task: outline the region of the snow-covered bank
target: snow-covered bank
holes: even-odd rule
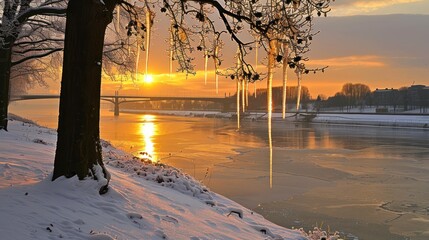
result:
[[[312,123],[337,124],[357,125],[368,126],[375,126],[396,127],[424,129],[429,129],[429,116],[421,115],[422,116],[414,115],[385,115],[363,114],[327,114],[319,113],[316,117],[311,120]]]
[[[55,131],[19,121],[9,121],[9,132],[0,131],[0,239],[55,239],[59,238],[70,239],[320,239],[320,232],[308,237],[302,231],[286,229],[269,222],[259,215],[222,196],[212,192],[191,177],[177,169],[167,166],[142,161],[114,148],[109,143],[103,143],[104,160],[112,176],[110,191],[101,197],[98,193],[99,183],[93,180],[79,181],[75,178],[67,179],[61,178],[52,183],[49,179],[52,171],[56,139]]]
[[[365,113],[359,114],[345,114],[347,113],[330,114],[318,113],[317,115],[307,118],[304,116],[311,115],[304,112],[300,114],[296,117],[297,113],[291,112],[293,113],[287,113],[286,118],[290,121],[308,121],[312,123],[333,124],[343,124],[361,126],[372,126],[395,127],[425,129],[429,129],[429,115],[396,115],[366,114]],[[120,112],[126,113],[155,114],[194,117],[219,118],[234,118],[236,113],[224,113],[213,111],[186,111],[164,110],[124,110]],[[245,120],[266,120],[268,116],[264,113],[260,113],[250,112],[243,115]],[[282,121],[282,113],[273,113],[272,117],[274,121]]]
[[[121,113],[125,113],[146,114],[156,114],[163,115],[180,116],[197,117],[218,118],[231,118],[233,115],[233,113],[224,113],[217,111],[206,111],[184,110],[183,111],[177,110],[141,110],[129,109],[125,109],[120,111]]]

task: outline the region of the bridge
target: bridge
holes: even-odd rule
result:
[[[176,100],[201,101],[207,101],[212,102],[224,104],[223,105],[224,110],[229,109],[229,105],[233,102],[231,99],[224,97],[194,97],[184,96],[180,97],[166,96],[124,96],[120,96],[116,90],[114,95],[103,95],[99,98],[104,101],[111,102],[114,106],[114,115],[119,117],[119,105],[123,103],[139,102],[146,101],[153,101]],[[10,102],[17,101],[31,100],[48,99],[59,99],[61,95],[20,95],[16,96],[11,96]]]

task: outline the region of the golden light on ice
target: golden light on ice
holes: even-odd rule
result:
[[[144,149],[141,150],[143,150],[140,154],[144,157],[148,157],[152,159],[152,160],[156,160],[155,151],[155,147],[153,142],[153,138],[157,133],[157,128],[154,122],[153,121],[155,120],[155,116],[151,115],[144,115],[141,117],[142,123],[140,126],[140,132],[142,140],[144,144]]]

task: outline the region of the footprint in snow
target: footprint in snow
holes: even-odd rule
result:
[[[164,232],[160,230],[156,230],[155,232],[156,236],[160,237],[162,239],[168,239],[168,237]]]
[[[143,219],[142,215],[141,215],[137,213],[128,213],[126,214],[128,218],[133,219]]]
[[[160,218],[164,221],[172,223],[175,225],[178,225],[179,223],[179,221],[173,217],[166,215],[167,216],[163,216]]]
[[[78,219],[72,222],[76,224],[79,225],[84,225],[85,223],[82,219]]]
[[[187,211],[185,209],[179,206],[174,204],[170,204],[170,208],[171,207],[178,211],[182,213],[185,213]]]

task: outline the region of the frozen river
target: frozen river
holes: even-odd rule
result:
[[[115,146],[137,155],[141,152],[148,152],[158,161],[177,167],[194,176],[214,191],[234,200],[247,207],[253,209],[275,223],[288,227],[311,229],[314,226],[344,232],[348,239],[429,239],[429,130],[416,130],[373,127],[334,126],[318,124],[309,125],[278,121],[273,122],[273,155],[270,167],[267,123],[263,121],[246,121],[242,123],[242,128],[237,132],[235,121],[224,119],[190,118],[184,117],[137,114],[122,114],[118,118],[107,110],[102,110],[101,125],[101,137],[109,141]],[[10,108],[12,112],[35,121],[44,126],[56,128],[57,114],[57,101],[40,100],[13,103]]]

